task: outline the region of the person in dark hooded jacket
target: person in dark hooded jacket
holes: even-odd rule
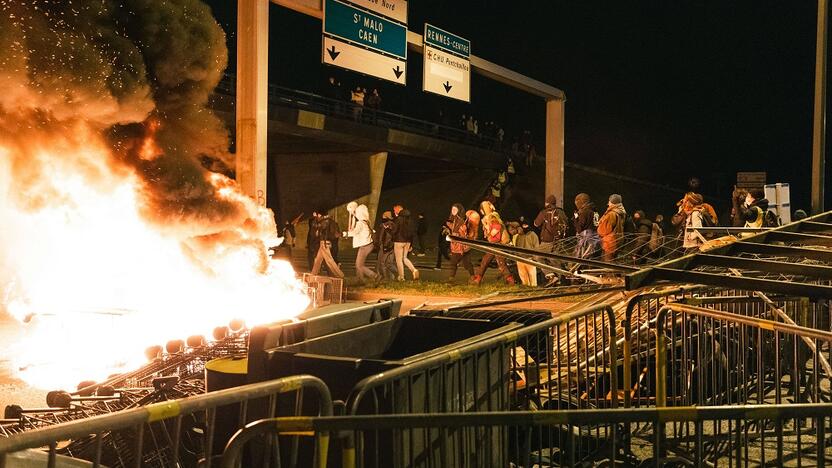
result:
[[[591,257],[595,254],[600,240],[597,231],[598,216],[595,210],[595,205],[591,200],[589,195],[585,193],[579,193],[575,198],[575,204],[577,209],[574,215],[575,220],[574,225],[576,233],[577,241],[575,256],[581,258],[587,258]]]
[[[545,200],[544,207],[538,214],[533,222],[534,226],[540,229],[539,244],[538,250],[546,253],[555,253],[555,249],[558,243],[566,237],[569,227],[569,221],[568,217],[563,209],[557,206],[557,200],[555,195],[548,195]],[[543,257],[542,262],[554,266],[558,268],[562,268],[562,263]],[[549,281],[547,285],[551,285],[559,279],[554,273],[548,273],[546,276]]]
[[[645,212],[641,210],[637,210],[633,215],[632,219],[633,227],[633,231],[636,235],[633,244],[632,259],[635,264],[643,263],[645,256],[651,252],[648,245],[651,236],[653,222],[647,218]]]
[[[394,217],[394,227],[393,232],[394,252],[397,268],[397,281],[404,281],[404,270],[405,266],[410,270],[414,280],[419,280],[419,272],[415,267],[408,257],[413,239],[414,231],[411,220],[410,212],[400,205],[395,205],[393,209]]]

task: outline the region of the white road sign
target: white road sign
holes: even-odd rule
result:
[[[347,0],[351,3],[369,10],[404,24],[407,24],[407,7],[408,5],[406,0]]]
[[[406,61],[389,56],[376,53],[363,47],[358,47],[330,37],[324,36],[323,41],[323,63],[338,66],[400,84],[406,85]]]
[[[470,92],[471,68],[469,59],[470,55],[470,42],[464,39],[428,24],[425,25],[423,60],[423,90],[429,92],[464,101],[470,103]]]

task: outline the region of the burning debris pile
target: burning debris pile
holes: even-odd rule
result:
[[[207,6],[196,0],[0,1],[0,223],[0,309],[29,322],[28,335],[15,344],[20,378],[35,386],[73,388],[81,378],[103,379],[114,372],[130,370],[144,361],[143,351],[148,345],[195,334],[210,336],[211,328],[239,317],[251,325],[293,316],[304,309],[308,301],[289,264],[270,259],[265,244],[276,235],[274,215],[239,192],[231,178],[234,158],[228,152],[228,135],[221,122],[205,106],[227,63],[224,35]]]

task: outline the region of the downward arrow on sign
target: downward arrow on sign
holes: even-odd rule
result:
[[[449,84],[449,81],[445,81],[447,82],[443,84],[443,86],[446,91],[448,94],[453,86]]]
[[[397,65],[397,66],[393,71],[397,79],[400,78],[400,77],[404,71],[400,69],[399,65]]]
[[[336,52],[335,47],[333,44],[330,49],[327,49],[327,51],[333,61],[339,56],[341,52]]]

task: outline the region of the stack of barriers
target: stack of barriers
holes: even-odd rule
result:
[[[223,453],[221,466],[463,467],[496,466],[655,466],[686,465],[823,466],[832,449],[827,441],[832,422],[832,388],[830,310],[827,301],[705,287],[682,287],[637,295],[618,305],[599,305],[545,320],[533,320],[524,327],[456,348],[365,378],[356,384],[336,417],[321,409],[293,417],[266,418],[249,424],[233,436]],[[10,450],[0,442],[0,455]]]
[[[698,287],[683,287],[636,295],[624,305],[619,328],[614,307],[598,306],[548,320],[395,371],[365,379],[350,396],[345,417],[257,422],[233,438],[224,457],[225,466],[235,466],[238,449],[256,435],[285,431],[328,431],[341,440],[342,466],[597,466],[686,465],[823,466],[832,453],[826,431],[832,424],[831,385],[832,336],[828,303],[802,297],[770,296],[757,292]],[[441,380],[442,397],[409,402],[401,415],[359,410],[362,402],[430,378]],[[491,349],[503,350],[508,359],[501,382],[477,387],[471,375],[479,361],[488,360]],[[380,456],[373,441],[391,436],[396,456],[391,459]]]

